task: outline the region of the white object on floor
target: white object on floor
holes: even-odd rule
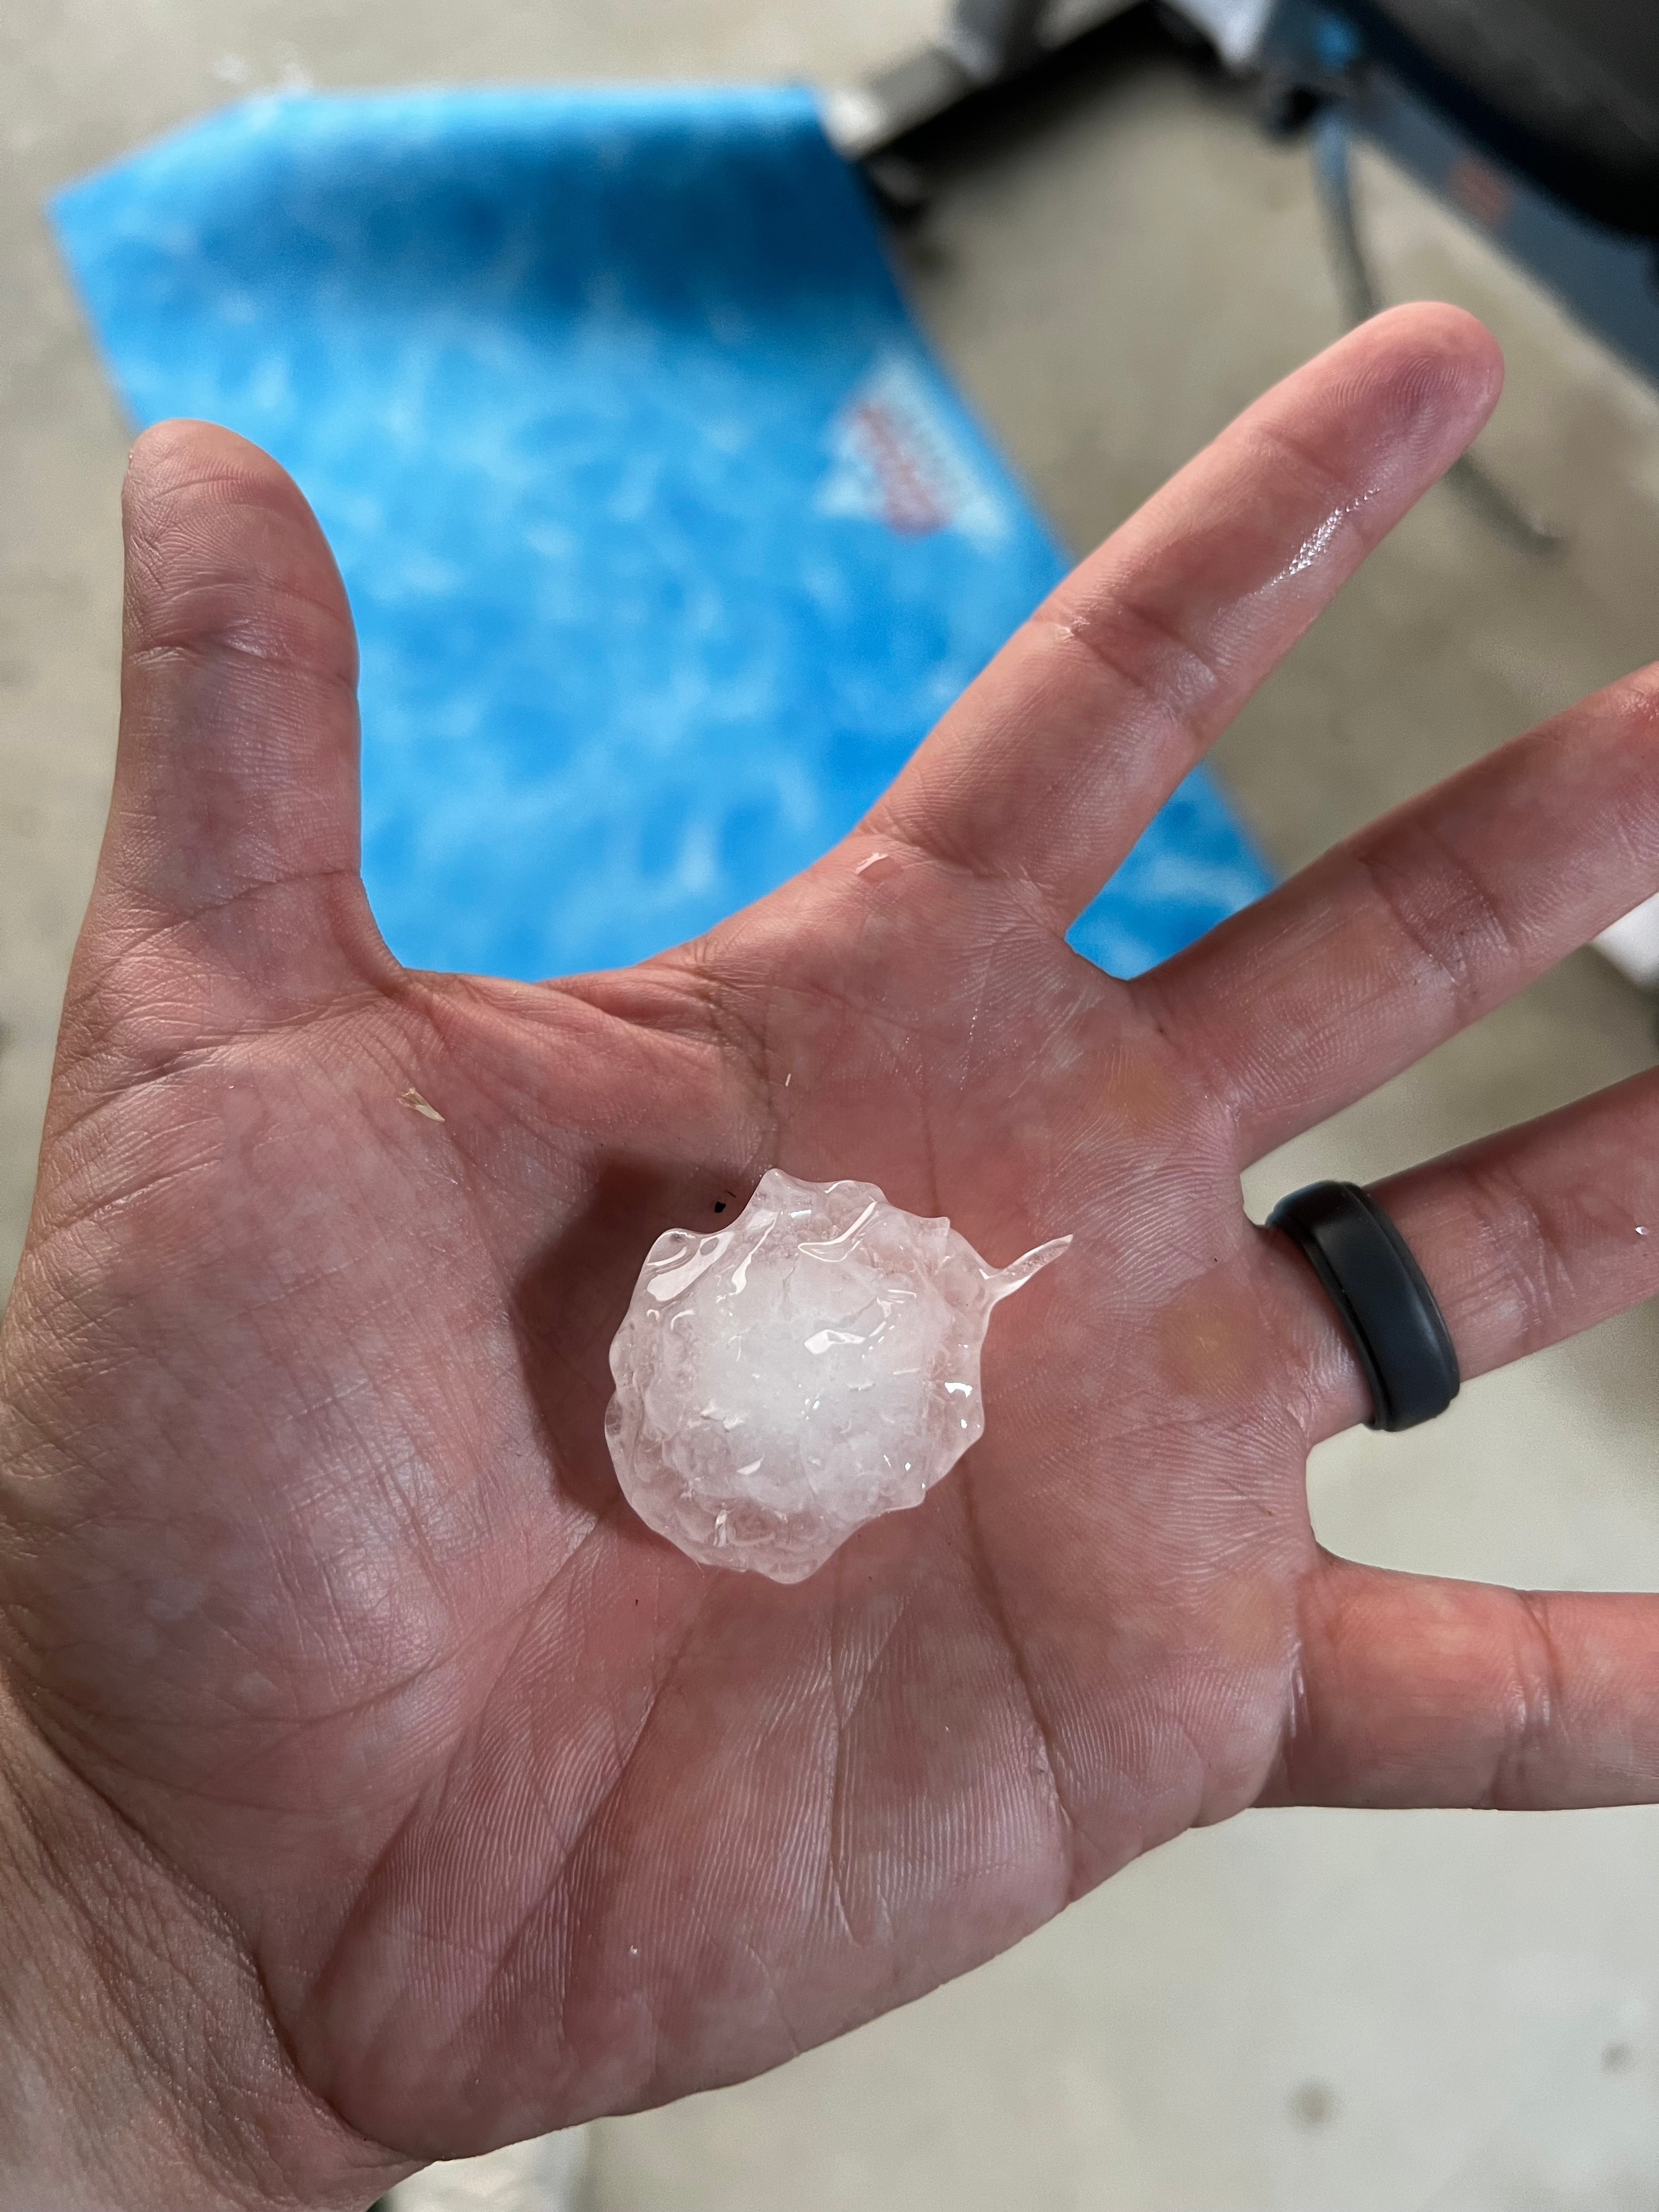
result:
[[[394,2188],[386,2201],[395,2212],[575,2212],[589,2163],[589,2130],[580,2127],[506,2148],[476,2159],[436,2163]]]
[[[1594,940],[1596,948],[1630,980],[1644,987],[1659,986],[1659,895],[1654,896],[1610,927]]]
[[[641,1517],[695,1559],[793,1583],[815,1571],[854,1531],[878,1516],[917,1504],[983,1431],[979,1354],[993,1308],[1066,1249],[1070,1237],[1044,1243],[1000,1271],[990,1267],[945,1218],[921,1218],[890,1204],[872,1183],[800,1182],[775,1169],[766,1173],[738,1219],[715,1234],[667,1231],[652,1245],[610,1356],[617,1390],[606,1415],[607,1442],[624,1492]]]
[[[1200,26],[1209,36],[1224,61],[1234,70],[1246,69],[1255,60],[1272,9],[1273,0],[1173,0],[1179,12]]]

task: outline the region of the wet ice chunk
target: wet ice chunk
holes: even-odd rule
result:
[[[916,1504],[983,1431],[979,1355],[993,1307],[1066,1249],[1069,1237],[1042,1244],[1004,1270],[991,1269],[945,1218],[921,1218],[890,1205],[873,1184],[804,1182],[772,1170],[732,1225],[705,1237],[670,1230],[651,1248],[610,1358],[617,1389],[605,1420],[610,1449],[625,1495],[641,1518],[696,1559],[793,1583],[811,1575],[856,1528],[880,1514]]]

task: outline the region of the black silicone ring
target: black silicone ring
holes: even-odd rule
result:
[[[1461,1378],[1455,1352],[1443,1315],[1409,1248],[1388,1215],[1362,1187],[1328,1180],[1296,1191],[1278,1202],[1266,1224],[1291,1238],[1307,1259],[1334,1305],[1370,1388],[1373,1406],[1370,1426],[1392,1432],[1413,1427],[1443,1413],[1459,1392]]]

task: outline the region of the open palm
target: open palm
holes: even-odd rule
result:
[[[122,744],[109,836],[71,986],[32,1235],[6,1324],[0,1564],[6,1675],[43,1758],[95,1797],[245,1965],[289,2094],[406,2159],[448,2154],[756,2071],[973,1965],[1153,1844],[1263,1800],[1578,1804],[1659,1790],[1659,1622],[1640,1599],[1540,1598],[1381,1575],[1321,1553],[1304,1501],[1307,1449],[1367,1407],[1311,1274],[1243,1213],[1240,1167],[1406,1065],[1644,896],[1659,879],[1658,690],[1650,678],[1595,700],[1382,823],[1158,973],[1124,985],[1068,951],[1062,932],[1231,712],[1486,416],[1499,380],[1491,341],[1449,309],[1386,316],[1270,394],[1076,574],[952,712],[868,822],[805,876],[696,944],[629,972],[534,987],[402,971],[377,939],[358,881],[353,653],[345,603],[316,526],[280,471],[224,431],[172,425],[141,442],[131,480],[129,632]],[[951,1218],[994,1263],[1068,1231],[1073,1250],[998,1315],[987,1349],[987,1437],[919,1509],[872,1526],[798,1588],[698,1568],[645,1529],[621,1499],[603,1442],[609,1344],[651,1238],[730,1216],[769,1165],[876,1181],[898,1205]],[[1645,1079],[1389,1187],[1473,1373],[1659,1287],[1659,1088]]]

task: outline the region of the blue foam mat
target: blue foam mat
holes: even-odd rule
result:
[[[381,928],[406,963],[533,977],[629,961],[678,941],[774,886],[843,834],[1066,564],[1059,549],[927,349],[894,285],[872,216],[804,92],[779,88],[422,92],[262,100],[217,115],[63,191],[51,211],[116,384],[137,422],[188,414],[226,422],[276,453],[310,496],[339,558],[362,639],[364,875]],[[1203,775],[1187,781],[1072,935],[1078,948],[1118,974],[1138,972],[1262,891],[1267,875]]]

